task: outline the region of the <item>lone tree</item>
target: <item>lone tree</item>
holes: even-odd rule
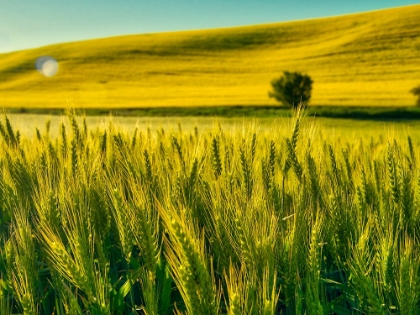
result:
[[[313,80],[307,75],[296,72],[289,72],[285,71],[281,77],[277,79],[272,80],[271,84],[273,89],[274,90],[269,92],[269,97],[273,98],[287,106],[297,108],[301,102],[305,104],[310,100]]]
[[[416,102],[416,106],[420,106],[420,85],[416,87],[409,91],[416,96],[418,96],[418,98]]]

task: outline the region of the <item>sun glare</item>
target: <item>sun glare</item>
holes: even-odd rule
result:
[[[38,71],[43,75],[47,77],[51,77],[55,75],[58,71],[58,63],[53,57],[47,56],[40,56],[36,61],[35,65]]]

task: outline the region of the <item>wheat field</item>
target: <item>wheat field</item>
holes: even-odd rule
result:
[[[49,120],[31,136],[22,134],[5,116],[0,126],[0,314],[186,314],[418,314],[420,305],[419,231],[420,225],[420,177],[419,170],[420,138],[400,131],[377,131],[370,137],[355,137],[344,132],[337,137],[299,111],[291,118],[262,129],[257,123],[247,122],[235,129],[216,124],[210,129],[190,128],[122,129],[111,122],[91,127],[84,119],[69,112],[57,133],[52,133]]]
[[[296,71],[307,73],[314,81],[311,105],[376,106],[409,106],[415,104],[416,99],[409,91],[419,84],[420,60],[420,4],[377,11],[318,19],[221,29],[123,36],[70,43],[66,43],[0,55],[0,107],[19,108],[66,108],[69,103],[74,107],[94,107],[99,108],[177,106],[258,105],[274,105],[275,101],[268,97],[271,80],[280,76],[285,71]],[[35,68],[36,59],[46,55],[56,58],[59,66],[57,75],[45,78]]]

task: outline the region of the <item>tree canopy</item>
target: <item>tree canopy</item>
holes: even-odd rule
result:
[[[282,76],[276,79],[272,80],[271,84],[273,90],[269,92],[269,97],[275,98],[276,100],[280,102],[284,105],[295,108],[301,103],[307,104],[309,101],[311,96],[312,86],[313,81],[308,75],[297,72],[292,72],[284,71]]]

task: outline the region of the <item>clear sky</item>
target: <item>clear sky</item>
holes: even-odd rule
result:
[[[413,4],[417,5],[418,1],[406,0],[210,0],[205,1],[201,0],[0,0],[0,53],[42,46],[50,44],[119,35],[225,27],[267,23],[322,17],[367,11]]]

